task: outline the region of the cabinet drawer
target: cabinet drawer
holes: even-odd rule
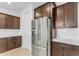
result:
[[[56,42],[52,42],[52,46],[58,46],[64,48],[72,49],[72,45],[67,44],[63,43]]]

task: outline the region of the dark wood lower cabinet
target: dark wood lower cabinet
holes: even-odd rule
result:
[[[7,50],[10,50],[15,48],[15,44],[13,39],[12,38],[12,37],[8,38],[7,39]]]
[[[52,56],[79,56],[79,46],[68,44],[56,42],[52,42],[52,47],[51,45],[52,49]]]
[[[4,39],[0,39],[0,53],[5,52],[7,49],[6,44],[6,40]]]
[[[78,51],[69,49],[64,48],[66,49],[63,49],[63,56],[79,56],[79,49]]]
[[[16,36],[12,37],[0,38],[0,53],[10,50],[15,49],[13,48],[17,48],[21,46],[21,36]]]
[[[18,37],[13,37],[14,41],[14,44],[16,48],[21,46],[21,41],[22,43],[21,39],[21,35],[20,37],[16,36]]]
[[[55,56],[62,56],[62,48],[58,46],[56,46],[52,48],[52,55]]]

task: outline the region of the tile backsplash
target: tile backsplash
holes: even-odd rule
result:
[[[78,37],[79,33],[79,28],[67,28],[63,29],[57,29],[57,38],[60,39],[70,39],[79,40],[79,35]]]

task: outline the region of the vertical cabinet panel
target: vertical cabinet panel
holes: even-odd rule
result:
[[[6,29],[10,29],[11,28],[12,29],[14,23],[13,22],[14,18],[12,17],[14,16],[6,15],[5,24]]]
[[[52,42],[52,47],[51,45],[52,49],[52,56],[62,56],[62,47],[58,46],[56,42]]]
[[[0,14],[0,29],[6,28],[5,27],[5,15],[4,14]]]
[[[13,38],[12,40],[12,36],[11,38],[6,38],[7,40],[7,50],[10,50],[15,48],[15,44]]]
[[[64,11],[64,6],[61,6],[56,9],[57,10],[56,14],[57,12],[56,17],[56,28],[63,28],[64,26],[64,21],[65,23],[64,18],[65,20]]]
[[[55,56],[62,56],[62,48],[58,46],[53,46],[52,51],[52,55]]]
[[[43,17],[42,16],[42,10],[41,12],[42,8],[38,8],[35,12],[35,18]]]
[[[69,27],[74,28],[72,27],[77,27],[77,6],[78,8],[77,3],[73,2],[71,3],[69,3],[64,6],[65,10],[65,27]]]
[[[14,17],[13,23],[14,21],[13,26],[13,28],[16,29],[20,29],[20,18],[18,17]]]
[[[3,39],[0,38],[0,53],[5,52],[7,50],[6,47],[6,39],[5,38]]]
[[[51,17],[51,3],[48,3],[46,4],[41,7],[42,8],[41,12],[42,10],[42,16],[47,16]]]

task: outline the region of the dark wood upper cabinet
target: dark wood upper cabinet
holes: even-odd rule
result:
[[[77,3],[75,2],[71,2],[67,3],[63,5],[57,7],[56,10],[57,11],[56,14],[56,28],[77,28],[77,12],[78,14],[77,10],[78,6],[77,8]]]
[[[5,15],[4,14],[0,14],[0,28],[3,28],[1,29],[5,28]]]
[[[14,17],[13,24],[13,29],[20,29],[20,17]]]
[[[50,14],[51,10],[51,3],[48,3],[46,4],[41,7],[42,8],[41,12],[42,10],[42,16],[47,16],[51,17],[51,12]]]
[[[65,12],[64,6],[59,6],[61,7],[57,7],[56,11],[57,9],[56,14],[56,28],[61,28],[59,27],[63,28],[65,26],[64,22],[65,24],[64,18],[65,20],[65,16],[64,13],[65,15],[64,10]]]
[[[35,19],[38,18],[46,16],[51,17],[52,17],[52,8],[54,7],[53,3],[49,2],[47,3],[46,3],[40,6],[35,9],[34,10],[34,17]]]
[[[1,13],[0,14],[0,29],[20,29],[20,17],[18,17],[14,16]]]
[[[6,17],[4,21],[5,21],[5,27],[6,29],[10,29],[11,28],[12,30],[13,24],[13,20],[14,20],[13,16],[7,15],[6,16]]]
[[[65,11],[65,27],[70,28],[76,28],[77,26],[77,19],[78,21],[77,16],[77,12],[78,14],[77,9],[78,6],[76,2],[71,2],[73,3],[66,3],[68,4],[64,5]]]

